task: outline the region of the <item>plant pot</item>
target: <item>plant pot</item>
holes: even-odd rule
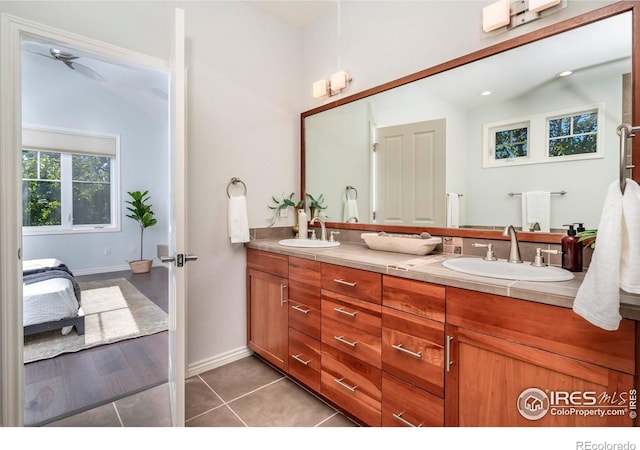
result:
[[[153,260],[137,260],[135,261],[130,261],[128,262],[133,273],[149,273],[153,262]]]

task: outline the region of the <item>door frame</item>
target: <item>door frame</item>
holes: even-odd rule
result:
[[[22,298],[22,284],[18,282],[22,277],[21,262],[22,250],[21,193],[19,186],[20,161],[18,149],[21,144],[22,120],[21,100],[22,96],[21,75],[21,42],[24,37],[43,39],[59,45],[66,45],[100,57],[164,72],[173,78],[172,67],[169,61],[140,53],[46,25],[0,12],[0,202],[3,206],[0,216],[0,395],[2,401],[0,407],[0,425],[12,427],[24,426],[24,402],[23,395],[24,383],[22,302],[15,300]],[[185,328],[178,320],[178,328]],[[176,325],[176,318],[169,319]],[[184,360],[184,354],[177,358]]]

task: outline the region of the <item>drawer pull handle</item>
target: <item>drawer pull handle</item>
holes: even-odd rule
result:
[[[342,378],[338,379],[333,378],[336,383],[352,392],[355,392],[358,386],[351,386],[343,382],[344,378],[343,376]]]
[[[451,359],[451,344],[454,338],[450,336],[447,335],[446,337],[445,368],[447,372],[449,372],[452,364],[454,363]]]
[[[349,282],[341,279],[334,279],[334,282],[352,287],[356,287],[357,283],[353,282]]]
[[[305,314],[307,314],[312,310],[308,309],[305,309],[299,306],[295,305],[291,308],[297,311],[301,312]]]
[[[344,339],[343,336],[334,336],[335,339],[340,342],[350,346],[352,347],[356,347],[357,343],[358,342],[351,342],[347,340]]]
[[[335,311],[342,314],[347,315],[351,317],[355,317],[357,313],[358,312],[350,312],[346,311],[341,307],[337,307],[339,308],[334,308],[334,312]]]
[[[301,354],[296,354],[298,355],[292,355],[292,359],[293,358],[304,365],[307,366],[310,364],[311,360],[305,361],[302,359],[300,357]]]
[[[410,427],[422,427],[422,424],[416,425],[413,424],[407,420],[402,417],[402,415],[405,413],[403,412],[402,412],[398,414],[392,414],[395,419],[404,424]]]
[[[393,344],[392,347],[397,350],[405,353],[416,358],[421,359],[422,357],[422,352],[414,352],[410,350],[406,349],[402,347],[402,344]]]
[[[287,289],[287,285],[281,284],[280,287],[280,302],[282,307],[287,301],[287,299],[285,299],[285,295],[284,291]]]

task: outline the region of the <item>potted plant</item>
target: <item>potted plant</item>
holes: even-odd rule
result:
[[[289,207],[293,207],[297,210],[303,206],[303,201],[296,202],[293,201],[293,196],[296,195],[292,192],[289,197],[285,197],[283,192],[281,201],[272,196],[272,200],[274,203],[274,205],[268,205],[269,209],[273,210],[273,214],[270,220],[270,224],[267,226],[273,226],[276,222],[282,210],[283,210]]]
[[[140,260],[127,261],[133,273],[149,273],[153,261],[143,259],[143,238],[145,229],[156,224],[157,221],[151,208],[152,205],[148,204],[149,199],[148,192],[133,191],[128,193],[131,199],[126,201],[127,205],[127,210],[131,213],[126,216],[136,221],[140,227]]]
[[[309,200],[310,217],[315,219],[320,210],[326,209],[328,207],[324,203],[324,199],[323,194],[320,194],[316,200],[312,195],[307,193],[306,196]]]

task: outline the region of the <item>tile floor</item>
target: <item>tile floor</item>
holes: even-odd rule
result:
[[[356,427],[356,424],[281,373],[254,356],[251,356],[187,379],[185,385],[185,427]],[[46,425],[50,427],[133,427],[170,426],[171,422],[168,407],[168,388],[165,384]]]

